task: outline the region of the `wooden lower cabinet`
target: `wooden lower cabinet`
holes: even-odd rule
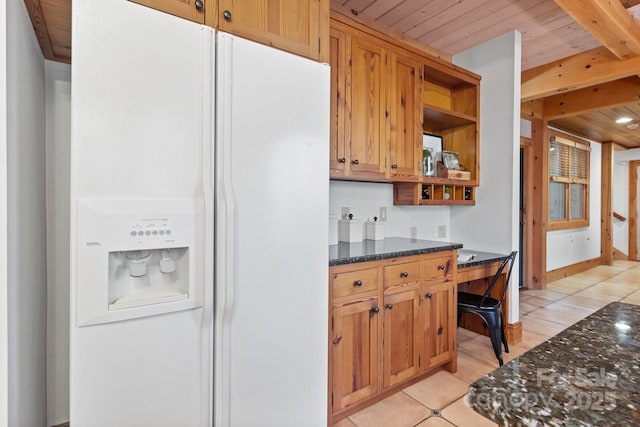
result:
[[[409,384],[429,375],[442,367],[454,372],[456,368],[456,251],[440,252],[330,267],[329,288],[331,305],[329,311],[329,419],[332,423],[373,403]]]
[[[420,307],[419,288],[417,282],[413,285],[392,294],[384,296],[383,343],[383,385],[385,389],[400,383],[420,372],[420,351],[419,347],[420,335]]]
[[[427,369],[451,361],[455,364],[455,358],[453,357],[456,347],[457,310],[457,292],[455,283],[446,282],[432,285],[425,285],[424,290],[425,296],[423,308],[424,324],[427,325],[424,339],[425,347],[424,351],[428,361]]]
[[[332,339],[330,344],[331,358],[333,362],[333,370],[332,374],[333,388],[332,402],[334,411],[338,411],[354,403],[375,395],[380,391],[379,358],[379,341],[381,322],[377,298],[357,302],[333,308],[332,317]]]

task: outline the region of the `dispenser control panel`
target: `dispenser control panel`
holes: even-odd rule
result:
[[[156,237],[171,236],[173,232],[172,228],[170,223],[166,221],[162,221],[162,222],[146,224],[135,224],[130,227],[129,235],[134,238],[143,237]]]

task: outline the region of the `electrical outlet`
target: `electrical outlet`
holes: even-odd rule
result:
[[[387,211],[386,207],[380,207],[379,214],[379,220],[382,221],[386,221],[387,219]]]
[[[438,237],[441,238],[445,238],[446,236],[446,225],[439,225],[438,228]]]
[[[350,207],[342,207],[341,210],[341,218],[344,219],[348,219],[348,217],[351,211],[350,212]]]
[[[410,235],[411,239],[417,239],[417,226],[412,226],[410,229]]]

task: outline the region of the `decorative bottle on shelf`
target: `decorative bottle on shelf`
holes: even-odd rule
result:
[[[422,199],[430,199],[429,185],[423,185],[422,190]]]
[[[433,175],[433,163],[432,159],[431,150],[429,149],[423,149],[423,175],[425,176],[429,176]]]

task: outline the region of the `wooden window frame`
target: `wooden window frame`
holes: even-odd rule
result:
[[[552,231],[582,228],[588,227],[590,223],[589,218],[590,169],[590,154],[591,148],[589,142],[569,135],[552,130],[549,130],[549,143],[554,142],[576,148],[586,152],[586,178],[582,179],[559,176],[551,176],[551,171],[549,170],[548,182],[550,186],[553,182],[565,184],[565,212],[564,219],[551,220],[551,201],[549,200],[549,210],[547,214],[548,222],[548,230]],[[570,194],[570,184],[580,184],[584,185],[584,191],[582,200],[583,204],[582,209],[583,217],[578,219],[572,219],[570,216],[571,199]],[[566,169],[571,170],[572,156],[569,154],[569,165]],[[551,165],[551,150],[549,150],[549,165]],[[551,191],[549,191],[549,198],[551,197]]]

